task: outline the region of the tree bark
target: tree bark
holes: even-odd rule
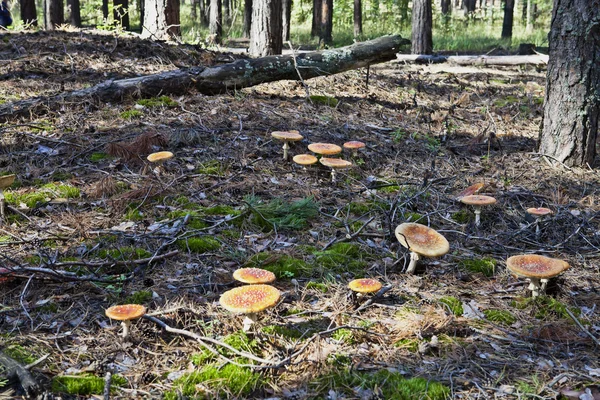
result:
[[[532,0],[527,0],[523,2],[527,4],[526,26],[526,32],[531,33],[533,30],[533,4]]]
[[[399,9],[399,13],[401,26],[405,26],[407,25],[409,21],[408,14],[408,6],[409,0],[399,0],[399,4],[398,5]]]
[[[251,31],[252,13],[252,0],[245,0],[244,5],[244,10],[243,31],[243,37],[245,38],[249,38],[250,36]]]
[[[222,27],[222,0],[210,0],[209,11],[209,32],[211,36],[211,41],[215,44],[221,43],[223,30]]]
[[[362,0],[354,0],[353,18],[354,28],[354,37],[356,38],[362,35],[363,34],[362,13]]]
[[[150,97],[162,94],[182,94],[194,89],[203,94],[214,94],[280,80],[300,80],[298,70],[304,79],[333,74],[392,60],[403,46],[411,43],[407,40],[395,35],[381,37],[370,41],[360,42],[343,48],[297,54],[295,58],[291,55],[280,55],[254,59],[242,59],[229,64],[212,67],[195,67],[146,76],[113,81],[107,81],[89,88],[50,97],[41,97],[0,105],[0,118],[2,122],[32,113],[40,113],[45,110],[64,107],[65,103],[78,104],[92,100],[107,102],[114,102],[133,97]]]
[[[432,38],[432,9],[431,0],[414,0],[413,4],[412,23],[412,41],[411,54],[431,54],[433,49]]]
[[[320,38],[321,22],[322,18],[321,14],[322,10],[322,4],[324,0],[313,0],[312,20],[311,33],[311,37],[319,36]]]
[[[450,12],[451,0],[441,0],[441,13],[445,16],[447,16]]]
[[[542,129],[540,135],[539,152],[550,156],[555,160],[569,166],[592,166],[595,159],[595,146],[599,127],[600,107],[600,70],[597,66],[600,62],[600,0],[561,0],[554,3],[549,41],[549,57]]]
[[[208,11],[209,13],[209,8],[207,5],[207,1],[205,0],[197,0],[199,8],[200,21],[200,25],[203,27],[208,27],[209,25],[209,18]]]
[[[179,0],[146,0],[144,18],[144,23],[141,35],[142,38],[149,38],[157,40],[167,40],[174,36],[177,37],[181,35],[180,26],[180,21]]]
[[[282,9],[280,0],[253,0],[253,9],[251,31],[249,53],[253,56],[258,57],[262,57],[270,55],[281,54],[282,50]]]
[[[231,13],[230,4],[229,0],[222,0],[223,10],[224,17],[225,23],[228,26],[230,24],[231,20]]]
[[[333,0],[322,0],[321,7],[321,15],[320,40],[325,44],[329,44],[332,42],[333,14]]]
[[[504,5],[504,15],[502,29],[501,38],[507,38],[511,39],[512,37],[513,24],[514,8],[514,0],[505,0]]]
[[[20,13],[21,19],[25,25],[29,24],[33,26],[38,26],[37,17],[37,11],[36,7],[35,0],[20,0]]]
[[[540,54],[532,55],[498,56],[489,56],[485,55],[475,56],[445,56],[423,55],[412,55],[400,54],[396,56],[399,63],[412,62],[419,64],[429,64],[446,63],[460,65],[532,65],[543,66],[548,64],[548,56]]]
[[[284,43],[290,40],[291,22],[292,0],[282,0],[282,18],[283,16],[282,25],[282,32],[283,36],[282,38]]]
[[[128,0],[113,0],[113,17],[116,24],[120,24],[124,30],[130,30],[129,11],[129,4]]]
[[[108,21],[109,13],[109,4],[108,0],[102,0],[101,9],[104,21]],[[47,1],[49,0],[44,0]]]
[[[25,393],[28,398],[34,398],[41,391],[41,387],[29,371],[22,365],[4,353],[0,351],[0,364],[2,373],[1,376],[9,380],[18,380]]]
[[[67,0],[67,2],[69,10],[69,24],[75,27],[81,27],[81,25],[80,0]]]
[[[45,0],[45,30],[55,30],[57,26],[64,23],[64,4],[62,0]]]

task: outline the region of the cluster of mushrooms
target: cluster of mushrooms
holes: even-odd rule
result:
[[[293,157],[293,161],[305,169],[307,166],[312,165],[318,162],[327,167],[331,168],[332,182],[336,182],[336,170],[346,169],[352,167],[352,162],[343,159],[331,157],[342,153],[342,147],[335,144],[325,143],[313,143],[307,146],[311,152],[321,156],[320,160],[312,154],[300,154]],[[289,143],[302,140],[304,137],[296,130],[288,131],[277,131],[270,133],[273,138],[284,142],[283,149],[283,159],[287,161],[288,157]],[[358,141],[350,141],[343,144],[343,148],[352,151],[355,158],[358,154],[358,150],[365,147],[365,143]]]

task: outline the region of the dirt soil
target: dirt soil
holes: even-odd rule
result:
[[[0,348],[23,364],[38,361],[30,370],[49,398],[78,398],[60,385],[59,377],[85,374],[103,378],[109,372],[126,380],[112,389],[116,398],[310,398],[349,399],[390,398],[386,381],[359,380],[378,371],[444,384],[449,398],[550,398],[598,394],[600,318],[599,230],[600,190],[598,169],[568,169],[536,154],[536,141],[542,114],[545,72],[532,67],[488,68],[425,67],[389,63],[336,75],[299,82],[281,81],[216,96],[190,94],[147,102],[127,98],[117,104],[64,104],[60,109],[0,124],[0,172],[16,174],[17,180],[7,191],[6,221],[0,228],[0,256],[10,278],[0,283]],[[91,31],[0,34],[0,100],[10,101],[87,87],[92,84],[200,64],[211,65],[232,61],[235,55]],[[259,266],[276,272],[280,304],[259,315],[246,335],[241,333],[244,318],[219,307],[220,294],[238,285],[231,273],[242,266]],[[317,164],[304,169],[282,158],[282,143],[271,139],[271,131],[298,130],[305,140],[291,144],[290,155],[306,153],[311,142],[343,143],[355,139],[367,144],[356,156],[346,151],[341,156],[354,162],[354,168],[340,171],[334,184],[328,169]],[[441,258],[421,260],[414,276],[403,273],[411,258],[393,234],[397,224],[414,220],[440,231],[450,242],[450,252]],[[527,252],[565,259],[572,267],[550,282],[546,295],[532,302],[526,280],[513,276],[506,268],[507,257]],[[154,317],[134,321],[129,339],[120,339],[121,326],[104,315],[106,307],[125,302],[142,302]],[[475,226],[473,210],[457,201],[457,193],[478,182],[486,184],[481,193],[496,197],[498,204],[482,210],[480,227]],[[374,297],[352,295],[347,287],[350,279],[372,277],[384,283],[384,293]],[[241,368],[250,383],[239,385],[217,375],[236,363],[254,366]],[[552,216],[539,222],[540,236],[525,209],[544,206],[553,210]],[[207,365],[217,366],[214,378],[183,385],[192,371],[206,371]],[[176,155],[159,167],[149,165],[145,156],[160,149]],[[8,399],[24,395],[17,384],[2,389]],[[167,331],[155,320],[209,339]],[[242,337],[241,355],[222,347]],[[307,100],[306,93],[336,98],[338,102]],[[219,356],[209,353],[201,341],[218,350]],[[269,213],[278,206],[284,214],[272,218]]]

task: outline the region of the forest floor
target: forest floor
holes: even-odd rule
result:
[[[597,218],[600,208],[600,176],[597,170],[552,166],[535,152],[542,111],[545,71],[530,67],[452,69],[405,65],[390,62],[369,69],[363,69],[305,81],[312,96],[309,102],[302,83],[282,81],[215,96],[194,94],[141,100],[129,98],[118,104],[65,104],[61,109],[0,124],[0,171],[17,174],[17,181],[6,192],[6,221],[0,228],[0,258],[14,279],[0,283],[0,349],[30,368],[33,375],[55,398],[101,395],[109,371],[115,398],[325,398],[329,399],[558,398],[578,399],[587,392],[599,399],[600,367],[597,343],[600,336],[600,237]],[[160,72],[188,65],[226,63],[238,56],[96,32],[0,34],[0,99],[10,101],[82,88],[102,81]],[[281,303],[261,314],[248,333],[242,331],[242,318],[219,307],[219,295],[237,285],[231,273],[240,266],[260,266],[276,273]],[[292,155],[308,152],[308,143],[359,140],[368,145],[357,155],[342,155],[356,164],[332,183],[327,168],[316,165],[305,170],[282,158],[281,143],[271,139],[271,131],[297,129],[305,139],[290,146]],[[439,259],[422,259],[415,275],[404,274],[410,256],[393,235],[395,227],[406,220],[430,225],[448,238],[451,252]],[[505,268],[507,256],[534,252],[568,261],[572,267],[550,282],[547,295],[531,300],[526,280],[516,278]],[[134,322],[129,339],[121,341],[119,324],[104,315],[106,307],[129,302],[143,303],[160,322],[208,338],[201,340],[166,331],[149,318]],[[482,193],[496,197],[498,204],[483,210],[481,226],[475,227],[473,211],[456,200],[457,193],[476,182],[486,183]],[[350,295],[347,282],[360,276],[378,278],[390,289],[375,299]],[[541,223],[540,237],[525,212],[526,207],[550,207],[555,213]],[[157,175],[144,157],[158,149],[176,154]],[[0,398],[20,395],[17,385],[6,385]]]

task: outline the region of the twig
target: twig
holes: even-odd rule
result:
[[[322,251],[326,250],[334,244],[340,242],[345,242],[353,240],[355,238],[360,235],[363,229],[375,219],[375,216],[373,216],[362,225],[357,231],[352,234],[347,234],[342,238],[339,239],[335,238],[328,243],[323,247]]]
[[[103,400],[110,400],[110,393],[112,377],[112,373],[108,371],[105,376],[104,381]]]
[[[26,316],[27,316],[31,323],[31,329],[33,332],[34,328],[34,322],[32,318],[28,312],[23,302],[24,297],[27,291],[29,285],[35,276],[35,274],[32,274],[29,278],[19,298],[19,301],[22,308]]]
[[[600,346],[600,341],[587,330],[568,308],[569,307],[565,307],[565,310],[567,313],[585,334],[587,334],[594,342],[596,346]]]
[[[370,306],[373,302],[379,298],[380,298],[387,292],[392,289],[392,285],[388,285],[383,287],[373,296],[366,301],[355,310],[354,313],[358,313],[358,312],[363,310]]]
[[[312,103],[310,96],[310,93],[308,85],[305,82],[300,72],[297,64],[296,53],[292,45],[291,41],[287,41],[288,44],[292,53],[292,58],[294,63],[294,67],[301,83],[303,86],[306,92],[306,96],[308,100]]]
[[[47,359],[50,355],[50,353],[48,353],[29,364],[24,367],[24,368],[28,370],[41,363]]]

